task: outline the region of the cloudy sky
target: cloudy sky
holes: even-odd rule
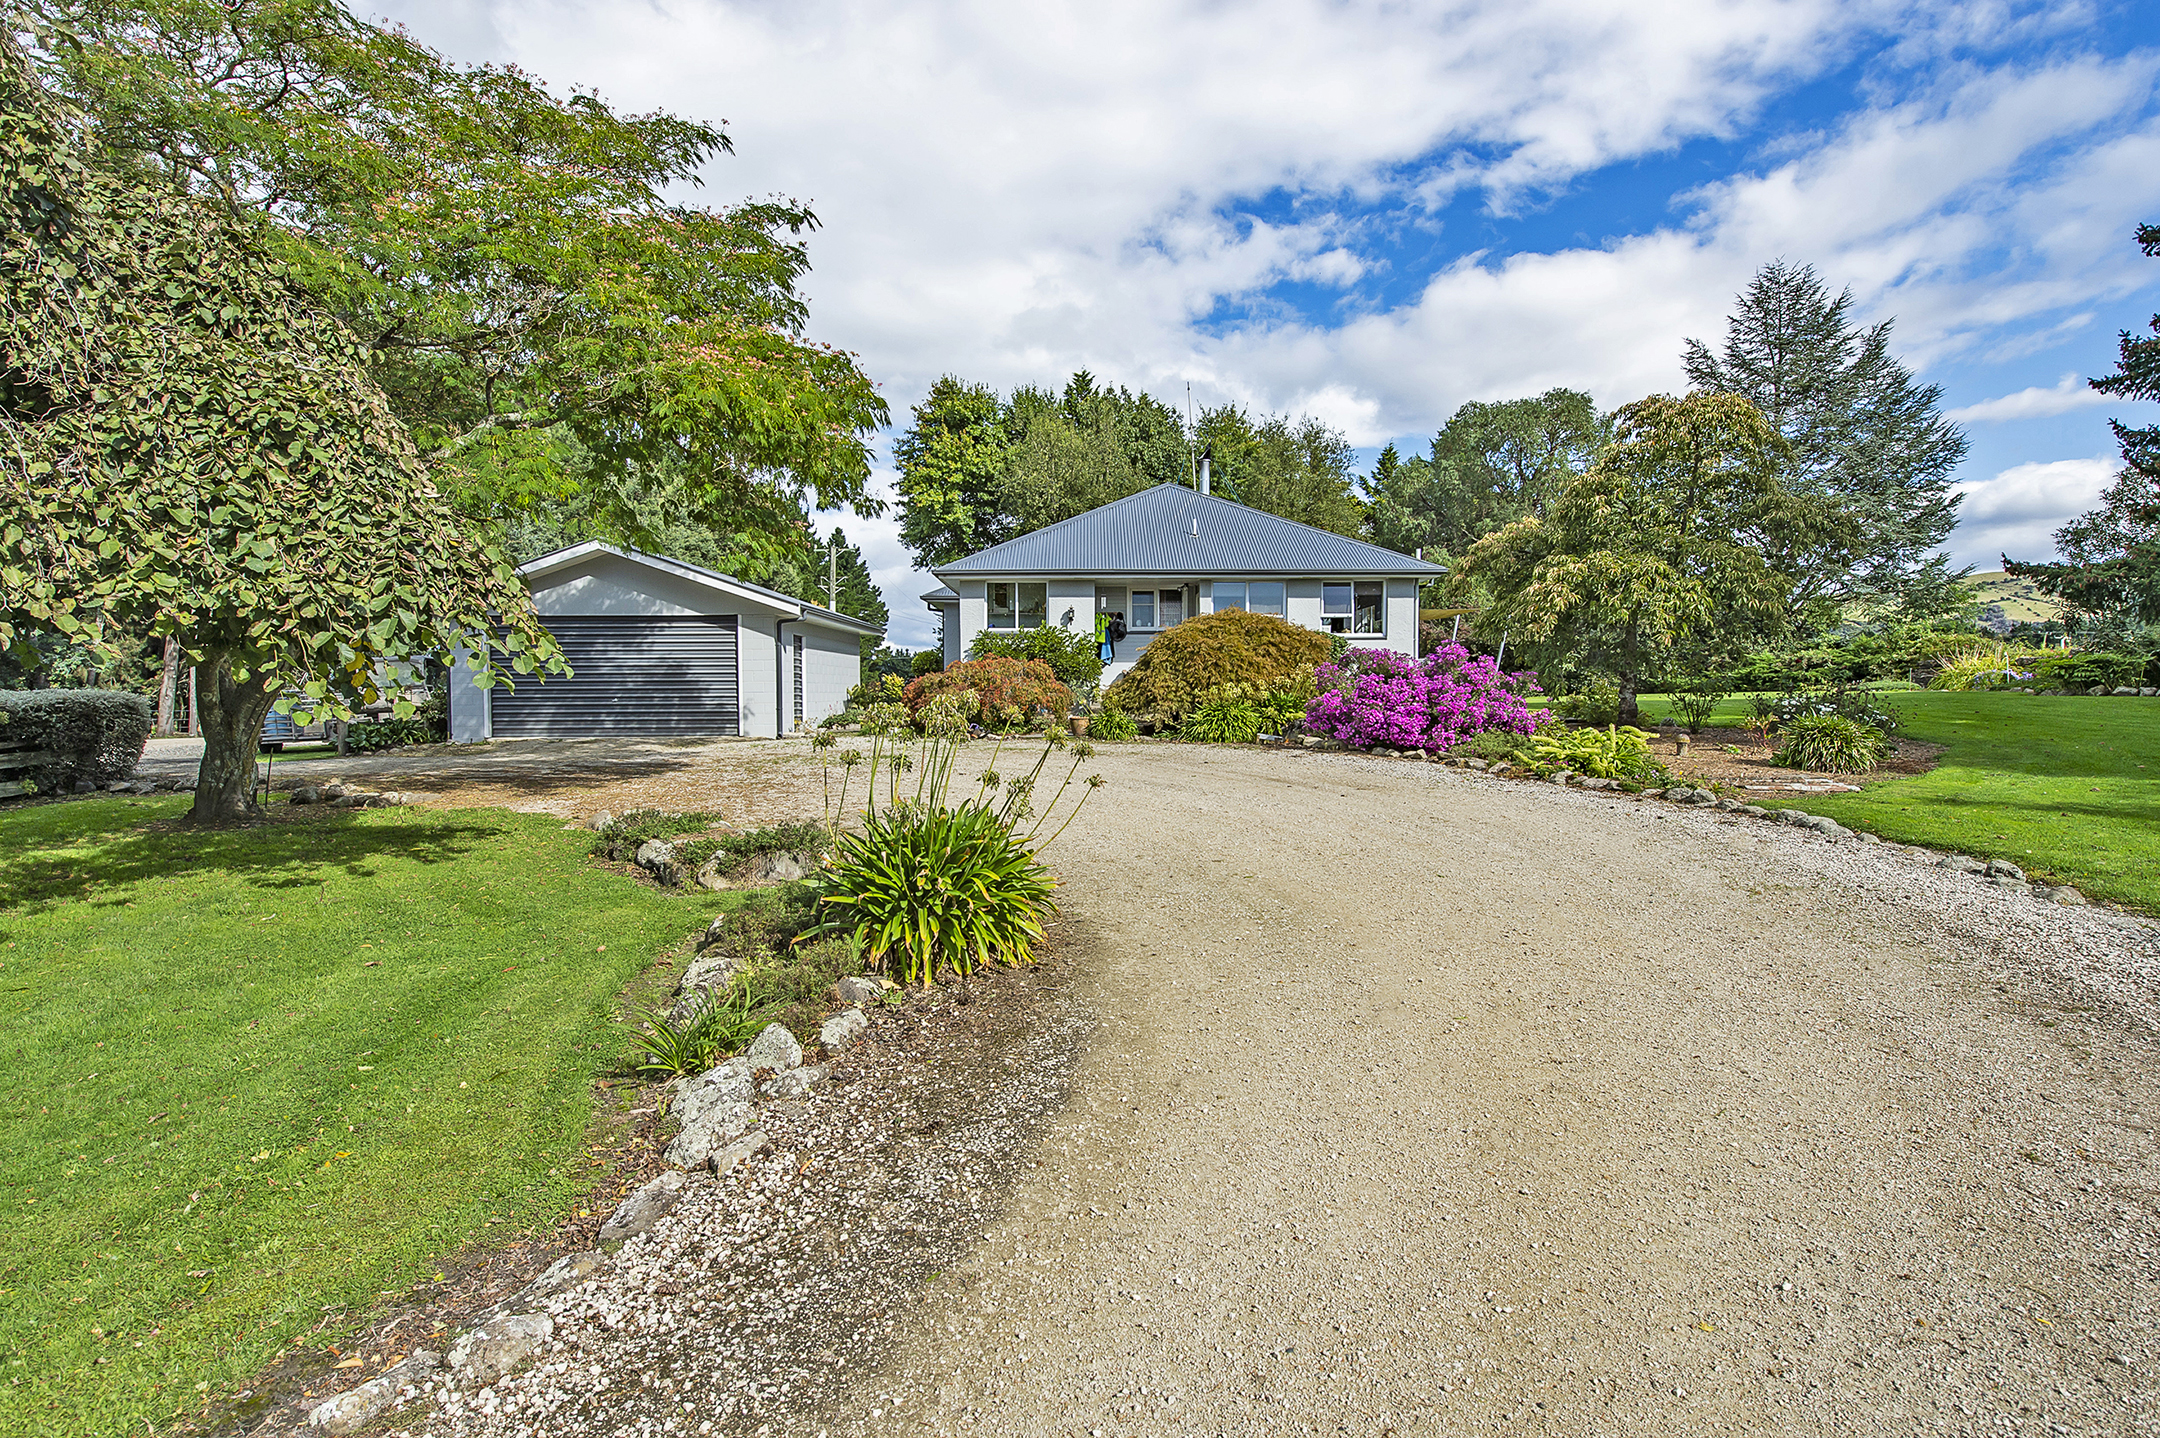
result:
[[[2108,417],[2151,423],[2156,406],[2101,403],[2083,381],[2112,368],[2116,333],[2160,311],[2160,264],[2135,251],[2133,226],[2160,218],[2160,26],[2148,4],[1779,0],[1464,0],[1025,3],[663,0],[383,0],[354,4],[460,59],[515,62],[557,86],[595,89],[616,104],[726,121],[738,151],[706,176],[716,199],[777,193],[811,201],[822,219],[809,286],[813,336],[858,352],[899,418],[943,372],[993,384],[1055,383],[1078,367],[1169,399],[1321,414],[1370,454],[1387,441],[1418,451],[1458,404],[1579,386],[1607,407],[1680,386],[1683,339],[1720,340],[1730,298],[1767,259],[1811,263],[1870,319],[1894,318],[1898,353],[1935,384],[1972,441],[1954,557],[1981,567],[2048,552],[2050,530],[2091,503],[2114,467]],[[927,644],[936,630],[890,522],[831,515],[864,545],[893,610],[895,643]]]

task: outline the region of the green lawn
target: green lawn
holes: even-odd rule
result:
[[[626,1051],[609,1003],[644,966],[711,916],[714,896],[660,892],[597,867],[556,819],[496,811],[301,811],[273,826],[201,833],[173,825],[187,798],[91,800],[0,812],[0,1069],[8,1140],[0,1156],[0,1433],[140,1434],[256,1372],[274,1350],[425,1276],[469,1238],[553,1220],[576,1198],[572,1165],[592,1114],[592,1078]]]
[[[2087,894],[2160,914],[2160,700],[1979,693],[1916,692],[1885,696],[1907,719],[1904,736],[1949,746],[1937,768],[1925,775],[1873,784],[1856,794],[1811,796],[1779,801],[1894,840],[2015,862],[2038,877],[2071,883]]]

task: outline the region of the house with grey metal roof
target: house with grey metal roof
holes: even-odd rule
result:
[[[450,736],[454,741],[531,737],[640,736],[775,736],[802,731],[844,708],[847,691],[859,681],[861,637],[882,635],[882,628],[755,584],[683,561],[587,541],[538,558],[518,567],[542,624],[558,641],[574,672],[561,677],[513,676],[514,687],[480,688],[463,657],[453,665],[449,688]]]
[[[1055,625],[1093,634],[1098,613],[1123,620],[1126,637],[1117,643],[1104,680],[1123,672],[1155,636],[1191,616],[1235,608],[1277,615],[1306,627],[1344,635],[1352,645],[1417,653],[1418,582],[1443,576],[1442,567],[1372,544],[1283,518],[1180,485],[1162,484],[935,568],[942,586],[922,598],[943,619],[946,662],[962,659],[977,634]]]

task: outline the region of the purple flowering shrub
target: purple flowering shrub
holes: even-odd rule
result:
[[[1490,656],[1471,657],[1461,645],[1449,643],[1418,660],[1389,650],[1352,651],[1340,664],[1321,664],[1315,671],[1320,693],[1306,707],[1307,728],[1358,748],[1382,746],[1440,752],[1479,733],[1495,730],[1534,734],[1546,716],[1529,711],[1523,696],[1539,691],[1532,673],[1503,674]]]

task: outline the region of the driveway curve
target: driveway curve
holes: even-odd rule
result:
[[[877,1312],[887,1339],[811,1403],[769,1397],[754,1419],[726,1418],[709,1380],[659,1390],[636,1370],[662,1336],[686,1354],[701,1342],[692,1308],[653,1309],[653,1294],[696,1286],[734,1222],[724,1202],[688,1206],[624,1253],[620,1292],[583,1300],[580,1312],[642,1312],[635,1341],[566,1313],[555,1375],[428,1427],[443,1432],[1111,1435],[1337,1433],[2160,1433],[2160,1166],[2154,1140],[2160,948],[2149,923],[1987,887],[1911,856],[1739,818],[1355,756],[1121,745],[1097,757],[1108,786],[1049,853],[1079,945],[1067,980],[1091,1032],[996,1216],[968,1226],[955,1262]],[[589,1399],[547,1397],[569,1372]]]

